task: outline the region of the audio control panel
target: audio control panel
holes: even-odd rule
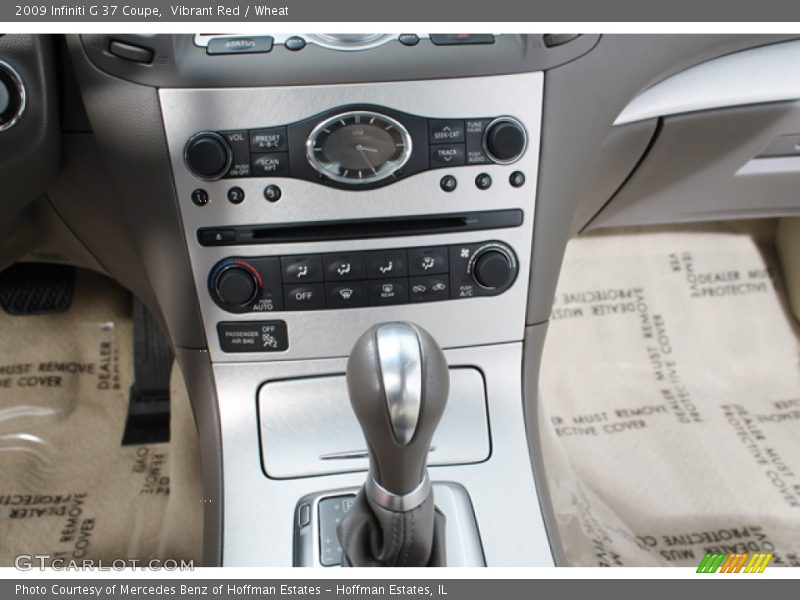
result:
[[[234,257],[224,259],[216,264],[209,275],[209,291],[216,304],[225,311],[233,313],[249,313],[357,308],[495,296],[504,292],[514,283],[518,272],[518,261],[510,246],[498,241],[488,242],[427,247],[385,249],[368,251],[244,258]]]
[[[527,147],[527,133],[521,122],[513,116],[474,118],[430,119],[375,105],[350,105],[336,108],[291,124],[261,128],[221,131],[201,131],[191,136],[184,149],[185,166],[196,178],[207,181],[256,177],[286,177],[311,181],[342,189],[366,190],[384,186],[409,176],[432,169],[473,165],[512,164],[521,158]]]

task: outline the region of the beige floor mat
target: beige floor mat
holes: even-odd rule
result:
[[[541,428],[549,483],[568,563],[577,566],[697,566],[706,552],[776,552],[772,565],[800,566],[800,386],[798,330],[785,305],[771,246],[771,222],[685,227],[680,232],[651,229],[578,238],[569,244],[546,342],[541,381]]]
[[[171,443],[167,444],[121,447],[132,375],[132,325],[129,295],[107,278],[79,270],[72,307],[66,314],[16,317],[0,312],[0,541],[0,566],[11,566],[17,554],[45,554],[66,560],[101,559],[108,562],[118,559],[185,559],[200,565],[202,546],[202,506],[197,437],[183,381],[176,367],[172,379]]]

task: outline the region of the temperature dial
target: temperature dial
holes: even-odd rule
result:
[[[252,304],[258,296],[263,284],[260,274],[253,266],[242,260],[235,259],[221,262],[212,272],[209,283],[210,291],[216,302],[224,309],[231,310],[245,307]]]

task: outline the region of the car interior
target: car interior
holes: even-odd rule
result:
[[[722,34],[94,34],[0,34],[0,566],[12,566],[21,554],[68,560],[190,561],[196,566],[345,567],[696,566],[707,552],[771,552],[773,566],[800,566],[800,74],[800,35]]]

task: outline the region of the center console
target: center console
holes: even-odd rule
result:
[[[223,565],[338,565],[330,527],[364,479],[366,446],[347,403],[343,372],[353,344],[372,324],[408,320],[426,329],[444,350],[450,369],[451,399],[433,441],[428,463],[436,501],[447,517],[448,565],[553,565],[528,454],[522,396],[522,354],[539,156],[543,74],[537,73],[344,85],[210,88],[161,88],[159,95],[181,217],[216,386],[221,432],[224,488]]]

